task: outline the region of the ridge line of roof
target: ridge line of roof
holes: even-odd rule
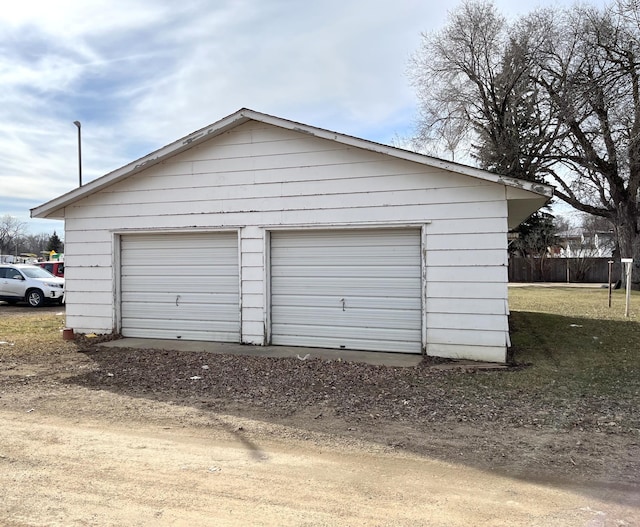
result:
[[[377,142],[271,115],[243,107],[235,112],[163,146],[84,185],[59,196],[37,207],[31,208],[31,217],[42,217],[89,195],[175,155],[190,149],[196,145],[252,120],[338,142],[351,146],[406,160],[529,191],[549,198],[554,194],[551,186],[502,176],[477,168],[441,159]]]

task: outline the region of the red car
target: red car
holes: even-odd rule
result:
[[[45,269],[55,276],[64,278],[64,262],[56,261],[47,261],[43,262],[38,262],[37,265]]]

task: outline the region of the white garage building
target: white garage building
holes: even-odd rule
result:
[[[317,347],[411,353],[504,362],[509,344],[507,285],[507,232],[551,199],[551,187],[518,180],[244,109],[32,210],[32,217],[65,219],[65,266],[67,297],[67,326],[79,333],[119,333],[123,336]]]

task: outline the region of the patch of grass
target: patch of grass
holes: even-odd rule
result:
[[[466,400],[475,400],[477,407],[496,405],[501,415],[511,413],[513,418],[527,426],[549,426],[555,429],[591,429],[608,433],[626,432],[636,434],[640,432],[640,326],[637,313],[640,306],[640,295],[633,293],[631,318],[624,318],[624,292],[615,292],[612,309],[608,307],[606,290],[574,288],[527,287],[510,289],[511,335],[516,367],[505,371],[477,372],[473,374],[448,376],[446,380],[450,393],[463,393]]]
[[[625,319],[625,290],[613,290],[611,308],[608,307],[608,289],[604,288],[539,287],[531,286],[529,287],[515,287],[509,288],[509,303],[511,311],[548,313],[554,315],[573,316],[583,319],[610,320],[630,322],[640,322],[640,292],[632,291],[630,303],[630,316]]]
[[[4,315],[5,318],[0,320],[4,322],[0,328],[0,340],[7,343],[0,346],[0,356],[37,354],[50,353],[57,353],[74,348],[73,342],[64,341],[61,334],[65,321],[65,316],[49,312],[32,316],[31,312],[28,316],[10,316]]]
[[[528,287],[510,289],[511,334],[516,364],[529,365],[508,381],[510,385],[529,393],[538,392],[541,397],[561,398],[594,397],[638,398],[640,394],[640,324],[638,320],[639,295],[634,292],[631,299],[632,310],[629,319],[624,316],[624,291],[614,291],[612,307],[608,308],[607,289],[557,288]]]
[[[590,395],[637,396],[640,392],[640,375],[638,347],[640,343],[640,325],[636,322],[603,320],[530,312],[514,311],[512,315],[512,339],[517,363],[530,365],[521,375],[521,383],[542,390],[548,390],[555,386],[556,395]]]

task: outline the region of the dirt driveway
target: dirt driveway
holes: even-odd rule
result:
[[[139,422],[115,423],[84,419],[64,419],[43,415],[37,409],[29,414],[1,411],[0,487],[2,494],[0,517],[2,525],[182,525],[186,526],[267,525],[378,525],[382,526],[459,525],[549,526],[554,525],[637,525],[638,511],[631,506],[617,503],[607,496],[597,499],[545,484],[515,480],[460,465],[449,464],[422,457],[392,453],[366,443],[342,445],[336,438],[309,437],[305,441],[297,430],[293,432],[268,425],[221,416],[213,420],[182,409],[165,408],[174,418],[151,426]],[[131,401],[113,400],[113,404],[127,404]]]
[[[230,357],[213,364],[210,357],[142,354],[132,350],[100,351],[84,342],[61,342],[45,352],[32,353],[5,339],[0,330],[0,439],[0,526],[170,525],[181,526],[271,525],[276,526],[453,526],[464,525],[521,526],[640,526],[640,487],[637,480],[637,438],[610,434],[562,433],[503,425],[490,426],[450,419],[409,419],[384,403],[364,402],[364,392],[344,393],[346,380],[356,376],[360,385],[373,383],[372,398],[397,398],[392,385],[385,389],[383,379],[403,385],[412,373],[394,369],[323,362],[314,364]],[[1,324],[15,316],[35,316],[27,309],[0,316]],[[406,394],[395,403],[403,410],[416,402]],[[349,406],[335,406],[336,390]],[[434,377],[429,384],[434,385],[448,380]],[[33,331],[43,331],[34,320]]]

